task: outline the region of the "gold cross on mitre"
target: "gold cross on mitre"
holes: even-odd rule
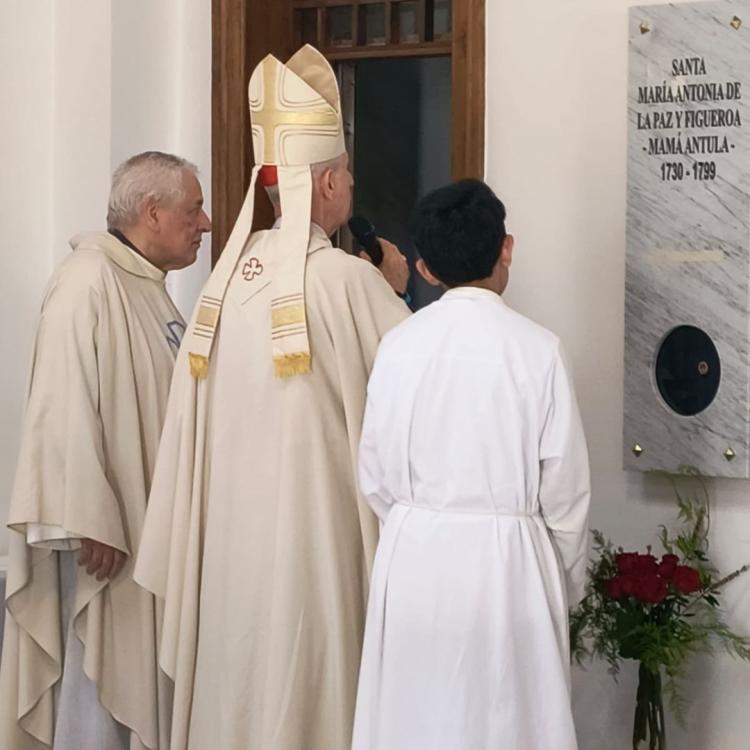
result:
[[[338,90],[334,82],[328,81],[330,68],[322,69],[315,59],[322,57],[318,51],[306,45],[284,65],[272,55],[268,55],[254,71],[249,88],[249,103],[256,158],[262,157],[262,163],[280,165],[313,163],[341,154],[340,144],[334,144],[342,130]]]

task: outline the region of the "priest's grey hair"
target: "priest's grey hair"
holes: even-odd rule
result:
[[[107,215],[107,226],[111,229],[130,227],[137,221],[144,202],[151,200],[168,204],[184,196],[183,175],[186,170],[197,176],[198,171],[196,166],[183,158],[170,154],[157,151],[147,151],[129,158],[116,169],[113,175]]]

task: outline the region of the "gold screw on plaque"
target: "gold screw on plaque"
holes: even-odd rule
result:
[[[651,31],[651,28],[649,22],[644,20],[645,21],[642,21],[639,28],[641,33],[641,34],[645,34]]]
[[[724,456],[727,461],[731,461],[735,458],[736,454],[732,448],[730,447],[725,450],[724,455]]]
[[[640,457],[643,452],[643,448],[638,444],[637,443],[633,446],[632,451],[636,458]]]
[[[742,20],[737,16],[734,16],[730,23],[730,24],[735,30],[739,30],[742,24]]]
[[[697,367],[698,371],[701,376],[707,376],[710,370],[709,364],[705,361],[700,361]]]

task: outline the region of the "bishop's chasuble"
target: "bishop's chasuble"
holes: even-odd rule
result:
[[[230,279],[206,379],[193,379],[185,349],[179,355],[135,578],[167,602],[159,662],[176,684],[171,750],[349,750],[370,568],[377,538],[377,520],[357,494],[355,466],[368,377],[381,336],[409,313],[375,267],[332,246],[322,229],[312,225],[305,274],[306,320],[312,358],[310,373],[286,378],[275,377],[271,353],[273,256],[261,252],[275,230],[252,235]]]
[[[36,339],[17,472],[9,513],[10,555],[2,664],[0,671],[0,746],[5,750],[38,750],[51,746],[57,721],[55,687],[69,663],[60,611],[65,608],[65,587],[70,591],[74,635],[83,647],[80,668],[95,686],[101,706],[125,729],[131,750],[167,748],[169,682],[158,671],[156,649],[159,626],[156,600],[132,580],[134,557],[139,542],[173,366],[185,324],[165,291],[165,274],[113,236],[102,231],[73,239],[74,251],[53,275],[45,297]],[[62,550],[77,546],[76,538],[90,538],[119,549],[130,557],[115,580],[100,581],[73,565],[61,565]]]

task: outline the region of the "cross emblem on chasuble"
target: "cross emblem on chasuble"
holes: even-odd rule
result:
[[[255,256],[246,261],[242,269],[242,275],[246,281],[252,281],[257,276],[261,275],[264,269],[262,264]]]

